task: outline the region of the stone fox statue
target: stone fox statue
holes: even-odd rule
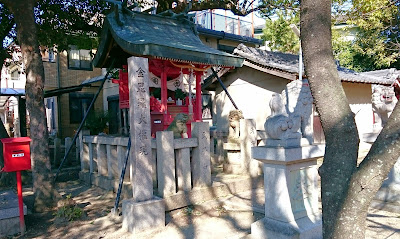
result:
[[[375,123],[374,126],[380,128],[380,127],[384,127],[397,102],[398,101],[395,95],[395,93],[393,87],[383,86],[379,85],[374,87],[372,97],[372,107],[374,114]]]
[[[229,112],[228,121],[229,119],[229,127],[228,142],[231,143],[238,143],[240,135],[239,136],[240,128],[240,119],[244,119],[242,111],[238,110],[233,110]]]
[[[175,117],[173,121],[166,130],[167,131],[172,131],[174,136],[174,138],[188,138],[187,129],[187,128],[186,124],[189,119],[189,117],[187,114],[183,113],[178,113]]]

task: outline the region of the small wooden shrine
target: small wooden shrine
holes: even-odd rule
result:
[[[156,131],[161,131],[167,128],[178,113],[185,113],[189,115],[188,128],[190,133],[190,122],[202,120],[202,108],[201,83],[208,70],[213,66],[234,68],[243,66],[243,59],[207,46],[202,43],[198,36],[195,24],[184,14],[176,15],[172,13],[168,16],[126,11],[117,11],[107,16],[104,23],[100,46],[94,59],[94,65],[102,68],[106,67],[121,68],[118,81],[112,81],[119,84],[120,108],[129,108],[129,100],[127,62],[127,58],[134,56],[145,57],[149,59],[149,69],[151,76],[149,81],[150,89],[151,130],[154,137]]]

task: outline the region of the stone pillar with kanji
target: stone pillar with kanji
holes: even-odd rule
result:
[[[130,123],[130,132],[131,146],[129,158],[130,162],[130,176],[132,188],[132,198],[122,201],[123,228],[135,234],[155,228],[165,226],[165,209],[164,200],[153,195],[152,166],[151,134],[150,113],[149,90],[149,70],[147,58],[131,57],[128,60],[129,105]]]

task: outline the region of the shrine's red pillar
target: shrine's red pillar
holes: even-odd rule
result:
[[[167,113],[167,93],[167,73],[165,69],[165,67],[163,71],[161,74],[161,110],[164,115]]]
[[[202,120],[202,104],[201,87],[201,78],[204,72],[198,71],[195,72],[196,76],[196,108],[195,117],[195,121],[201,122]]]

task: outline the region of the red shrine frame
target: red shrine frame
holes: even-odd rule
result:
[[[202,122],[202,105],[201,82],[201,78],[205,72],[210,68],[210,65],[188,63],[157,59],[149,59],[149,71],[161,79],[161,103],[153,96],[150,97],[151,134],[154,138],[156,132],[165,130],[172,122],[175,116],[179,113],[185,113],[189,115],[189,120],[187,123],[189,137],[191,137],[191,122]],[[174,79],[180,76],[181,72],[184,74],[190,74],[192,70],[196,80],[195,88],[196,90],[195,99],[192,99],[193,114],[190,116],[191,110],[189,96],[186,97],[183,105],[176,105],[175,97],[171,95],[168,95],[167,83],[167,79]],[[112,83],[119,83],[119,95],[120,101],[119,103],[120,109],[129,108],[129,97],[128,76],[127,67],[125,64],[119,73],[119,80],[112,79]],[[170,97],[174,100],[168,103],[168,97]]]

